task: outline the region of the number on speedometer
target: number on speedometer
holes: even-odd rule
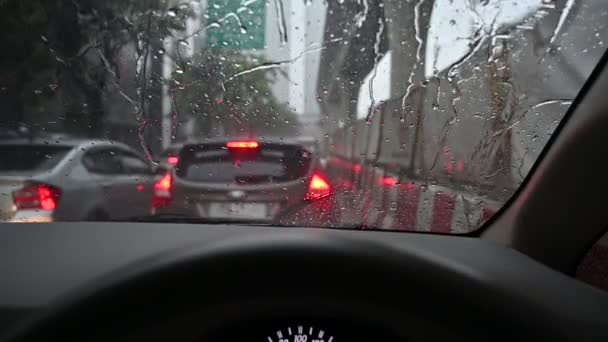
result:
[[[316,328],[312,326],[304,326],[300,325],[293,328],[288,326],[286,329],[278,330],[272,335],[267,337],[267,342],[333,342],[334,338],[333,336],[327,334],[324,330]]]

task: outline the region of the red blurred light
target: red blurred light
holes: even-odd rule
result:
[[[310,185],[310,189],[315,190],[329,190],[329,184],[322,178],[318,175],[314,174],[312,178]]]
[[[458,160],[456,166],[457,164],[457,171],[462,172],[464,168],[464,164],[462,160]]]
[[[252,141],[230,141],[225,144],[229,148],[258,148],[259,146],[258,142]]]
[[[61,193],[59,189],[45,184],[40,184],[26,187],[22,189],[18,190],[13,193],[13,199],[17,210],[26,209],[35,209],[52,210],[56,208]]]
[[[305,200],[313,200],[321,198],[329,195],[331,190],[330,186],[327,181],[317,174],[314,174],[311,179],[309,186],[308,191],[305,196]]]
[[[355,164],[353,167],[353,171],[357,173],[359,173],[361,171],[362,167],[360,164]]]
[[[174,156],[170,156],[167,158],[167,162],[172,165],[173,165],[177,164],[179,160],[178,157]]]
[[[170,190],[171,188],[172,179],[171,174],[167,173],[160,180],[155,183],[154,188],[154,189],[159,190]]]
[[[444,169],[447,174],[451,174],[453,172],[454,168],[454,163],[451,161],[445,161],[444,164]]]
[[[42,186],[41,185],[38,189],[39,196],[40,200],[40,205],[42,209],[47,210],[51,210],[56,208],[56,203],[54,199],[53,200],[53,195],[50,189],[46,187]]]
[[[384,177],[382,180],[383,185],[388,186],[393,186],[399,183],[398,182],[396,179],[395,179],[391,177]]]
[[[152,202],[152,207],[155,208],[166,206],[169,204],[172,198],[171,187],[172,189],[172,177],[170,173],[167,173],[159,180],[154,184],[154,188]]]

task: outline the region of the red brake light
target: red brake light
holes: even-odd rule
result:
[[[170,156],[167,158],[167,162],[172,165],[173,165],[177,164],[179,159],[177,158],[179,157],[174,156]]]
[[[330,186],[327,181],[317,174],[314,174],[311,179],[309,186],[308,191],[305,196],[305,200],[313,200],[321,198],[330,195]]]
[[[157,208],[162,207],[168,205],[172,198],[171,190],[172,186],[172,177],[170,173],[167,173],[159,180],[154,184],[152,204],[153,208]]]
[[[391,177],[384,177],[382,180],[383,185],[388,186],[393,186],[397,184],[398,182],[397,180]]]
[[[258,148],[259,146],[258,142],[252,141],[230,141],[225,144],[229,148]]]
[[[167,173],[161,179],[155,183],[154,188],[156,190],[170,190],[171,186],[172,179],[171,174]]]
[[[39,184],[35,185],[31,185],[13,192],[13,200],[17,210],[30,209],[52,210],[56,208],[59,199],[61,195],[61,191],[58,189],[52,186],[44,184]]]

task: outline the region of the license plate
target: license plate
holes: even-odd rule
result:
[[[268,210],[267,205],[258,203],[211,203],[209,206],[209,217],[214,218],[219,218],[242,219],[249,220],[266,219],[268,215]]]

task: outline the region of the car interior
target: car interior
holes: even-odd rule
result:
[[[461,1],[255,1],[107,1],[69,0],[54,2],[0,0],[1,38],[6,53],[0,58],[0,157],[0,241],[0,342],[50,341],[319,342],[395,341],[608,341],[608,212],[603,206],[608,187],[605,135],[608,130],[608,66],[606,12],[602,2],[565,0]],[[82,138],[93,151],[81,160],[58,147],[63,139]],[[40,147],[29,157],[24,153],[37,143]],[[207,152],[213,138],[222,139]]]
[[[0,245],[0,301],[4,341],[272,341],[416,341],[465,340],[608,341],[608,294],[575,279],[576,270],[586,252],[605,232],[608,217],[603,198],[608,189],[604,145],[608,107],[608,70],[604,56],[518,192],[482,229],[459,237],[420,233],[260,226],[112,222],[100,223],[3,224]]]

